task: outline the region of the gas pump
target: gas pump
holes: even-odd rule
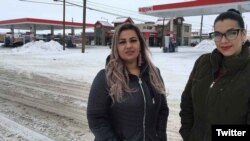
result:
[[[164,36],[164,42],[163,51],[164,53],[169,52],[169,48],[170,36]]]

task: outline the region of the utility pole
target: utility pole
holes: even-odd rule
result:
[[[66,8],[65,2],[66,4],[65,0],[63,0],[63,41],[62,39],[63,45],[63,50],[65,50],[65,6]]]
[[[164,51],[164,28],[165,24],[164,26],[165,20],[165,16],[163,19],[162,32],[162,45],[161,45],[163,48]]]
[[[63,50],[65,50],[65,14],[66,4],[66,0],[63,0],[63,37],[62,38]],[[61,1],[59,0],[53,0],[56,2]]]
[[[82,53],[86,52],[85,51],[85,34],[86,20],[86,0],[83,0],[83,20],[82,35]]]
[[[200,33],[200,43],[202,40],[202,33],[203,21],[203,15],[201,15],[201,20]]]

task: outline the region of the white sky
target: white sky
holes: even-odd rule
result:
[[[1,4],[0,13],[1,13],[0,20],[5,20],[10,19],[30,17],[31,18],[42,18],[47,19],[62,20],[62,5],[55,5],[49,4],[35,3],[25,2],[17,0],[0,0]],[[143,19],[149,21],[156,21],[157,17],[150,17],[138,14],[138,7],[150,6],[158,4],[163,4],[170,3],[170,1],[162,0],[102,0],[104,1],[96,0],[87,0],[87,7],[95,8],[114,13],[126,16],[130,16],[136,18]],[[92,10],[87,10],[87,20],[86,18],[87,23],[94,23],[98,20],[107,20],[111,23],[117,16],[106,14]],[[82,22],[82,8],[74,6],[66,6],[66,20],[69,21],[73,20],[77,22]],[[216,16],[212,15],[213,16],[204,16],[204,22],[203,28],[204,32],[211,32],[212,28],[213,22]],[[185,22],[193,25],[192,29],[197,30],[200,28],[200,16],[195,16],[191,17],[185,17]],[[250,28],[250,13],[244,13],[243,15],[246,23]],[[59,4],[62,2],[55,2],[52,0],[32,0],[32,1],[53,3],[55,4]],[[65,0],[71,2],[82,5],[82,0]],[[184,0],[171,0],[171,3],[186,1]],[[3,31],[1,28],[0,32]]]

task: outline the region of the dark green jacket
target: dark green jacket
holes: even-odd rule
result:
[[[189,78],[188,82],[182,95],[181,104],[181,110],[180,114],[181,120],[181,126],[180,133],[184,140],[185,141],[211,141],[211,125],[218,124],[250,124],[250,66],[249,47],[244,46],[240,55],[232,57],[225,57],[216,49],[211,53],[202,55],[196,62]],[[223,75],[217,79],[215,78],[216,72],[222,68],[226,71]]]

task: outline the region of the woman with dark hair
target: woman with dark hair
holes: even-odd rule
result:
[[[95,78],[91,87],[87,109],[87,115],[89,126],[95,137],[95,141],[167,141],[166,132],[167,119],[169,112],[166,100],[165,87],[158,68],[153,64],[150,58],[150,53],[149,49],[146,45],[140,31],[135,25],[126,23],[119,26],[115,32],[112,41],[111,54],[107,60],[106,68],[100,71]]]
[[[226,12],[220,14],[214,21],[214,32],[210,34],[215,42],[216,46],[212,53],[205,54],[198,58],[194,66],[184,91],[182,95],[180,116],[181,118],[181,124],[180,133],[184,141],[210,141],[211,139],[212,125],[244,124],[250,124],[250,66],[249,41],[246,40],[246,32],[243,19],[240,13],[237,10],[231,9]]]

